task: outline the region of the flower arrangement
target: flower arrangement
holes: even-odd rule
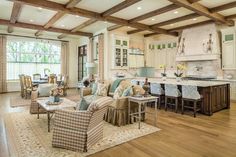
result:
[[[63,95],[63,89],[59,87],[57,87],[52,89],[51,88],[50,95],[50,96],[57,97],[61,95]]]
[[[159,65],[159,68],[162,69],[163,69],[163,73],[161,73],[162,77],[166,77],[167,76],[166,71],[166,65],[164,64]]]
[[[176,69],[178,70],[173,74],[177,77],[182,77],[183,73],[183,71],[187,68],[182,64],[178,64]]]

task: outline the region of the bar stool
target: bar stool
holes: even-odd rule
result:
[[[156,96],[157,96],[159,100],[158,101],[158,107],[160,110],[161,106],[161,102],[163,99],[162,98],[164,97],[165,93],[163,88],[162,88],[160,83],[150,83],[150,91],[151,95]]]
[[[199,93],[197,87],[197,86],[186,85],[182,85],[182,114],[184,114],[184,108],[192,109],[194,113],[194,117],[196,117],[196,112],[201,110],[202,101],[202,97]],[[185,101],[189,103],[186,105]],[[192,104],[190,103],[188,102],[192,102]],[[201,102],[200,104],[198,103]]]
[[[179,99],[181,96],[181,94],[179,90],[177,85],[171,84],[165,84],[165,109],[167,112],[167,105],[174,106],[175,106],[175,111],[177,114]],[[170,100],[170,102],[167,101]],[[174,103],[171,102],[175,101],[174,102]]]

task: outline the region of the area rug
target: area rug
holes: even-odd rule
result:
[[[26,99],[22,98],[19,96],[17,97],[11,97],[10,100],[10,106],[13,107],[17,107],[30,106],[31,102],[31,100],[30,99]]]
[[[26,99],[22,98],[19,96],[17,97],[11,97],[10,100],[10,106],[13,107],[19,107],[30,106],[31,102],[31,99]],[[71,100],[75,102],[78,102],[80,99],[80,95],[78,94],[70,94],[72,95],[67,95],[66,98],[69,98],[67,99]]]
[[[46,115],[41,115],[39,120],[35,115],[31,115],[25,111],[21,113],[10,113],[5,115],[4,119],[7,135],[7,139],[9,148],[10,156],[13,157],[74,157],[84,157],[95,153],[115,146],[134,139],[156,132],[161,130],[153,126],[143,123],[141,125],[141,129],[138,129],[138,125],[137,123],[124,126],[125,127],[117,127],[105,122],[104,123],[104,134],[103,138],[100,142],[95,145],[85,153],[75,152],[64,149],[57,148],[53,148],[51,143],[52,137],[52,129],[50,133],[47,132],[47,120]]]

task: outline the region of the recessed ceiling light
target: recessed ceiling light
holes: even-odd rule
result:
[[[131,28],[129,25],[127,28]]]
[[[195,21],[198,19],[195,18],[191,20]]]
[[[40,7],[38,7],[38,10],[42,10],[42,8]]]
[[[77,18],[79,18],[79,15],[76,15]]]
[[[66,26],[62,24],[61,27],[65,27]]]
[[[141,7],[137,7],[137,10],[141,10],[142,8]]]
[[[154,21],[156,19],[153,18],[150,20]]]
[[[107,22],[108,21],[104,21],[105,25]]]
[[[30,22],[33,22],[35,20],[30,19]]]
[[[174,14],[178,14],[178,11],[174,11]]]
[[[170,26],[174,26],[174,24],[170,24]]]

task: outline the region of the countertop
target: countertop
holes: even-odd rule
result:
[[[176,79],[168,79],[165,81],[161,80],[163,79],[157,78],[150,78],[149,77],[148,82],[154,82],[162,84],[168,84],[185,85],[191,85],[201,87],[217,86],[219,85],[230,84],[230,82],[224,81],[215,81],[211,80],[207,81],[189,80],[183,80],[179,82],[176,81]],[[140,78],[131,78],[138,81],[144,81],[145,79],[146,78],[142,78],[138,77]]]

